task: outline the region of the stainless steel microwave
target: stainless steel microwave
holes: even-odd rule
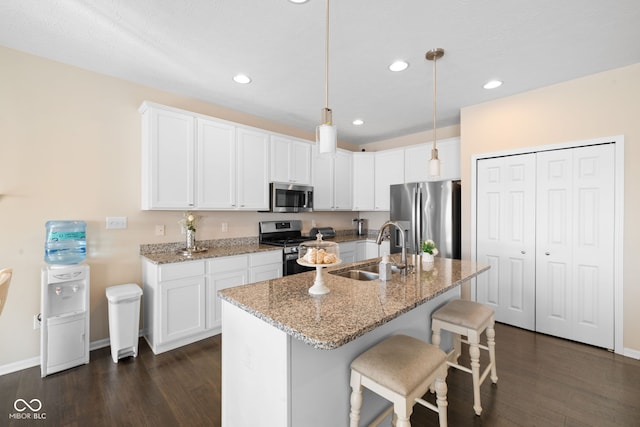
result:
[[[270,184],[270,212],[311,212],[313,208],[313,187],[308,185],[300,185],[284,183],[278,183],[274,182]]]

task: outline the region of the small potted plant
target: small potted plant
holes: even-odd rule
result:
[[[434,256],[438,255],[438,250],[434,241],[429,239],[421,243],[422,257],[422,261],[425,263],[434,263]]]

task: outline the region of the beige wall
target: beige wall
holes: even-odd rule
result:
[[[640,269],[634,244],[640,239],[640,224],[636,219],[640,217],[640,194],[637,187],[640,182],[640,168],[636,166],[640,160],[640,64],[602,73],[482,104],[463,108],[461,112],[461,171],[463,183],[463,252],[468,256],[470,252],[470,186],[471,158],[474,154],[560,143],[587,140],[602,137],[624,135],[625,147],[625,171],[624,291],[624,347],[635,352],[640,352]]]
[[[13,267],[14,273],[6,305],[0,319],[0,367],[40,356],[39,331],[33,330],[32,317],[40,311],[40,270],[43,265],[44,223],[50,219],[83,219],[88,223],[88,263],[91,267],[91,342],[108,337],[106,286],[141,281],[139,247],[141,243],[177,242],[182,240],[178,222],[183,212],[140,211],[141,117],[137,110],[143,100],[148,100],[307,139],[314,139],[314,130],[302,131],[195,100],[171,94],[0,47],[0,243],[0,268]],[[286,217],[266,212],[203,212],[203,223],[198,232],[198,239],[212,239],[258,235],[257,222],[264,219],[278,219]],[[298,215],[307,231],[314,219],[319,226],[330,225],[338,229],[352,228],[353,212],[341,213],[314,213]],[[106,216],[127,216],[128,230],[105,230]],[[166,236],[155,236],[155,224],[165,224]],[[221,222],[228,222],[228,233],[221,231]]]

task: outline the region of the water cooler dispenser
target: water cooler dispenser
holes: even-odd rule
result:
[[[80,264],[76,265],[51,265],[42,268],[41,331],[41,376],[44,377],[50,374],[80,365],[89,363],[89,266]]]

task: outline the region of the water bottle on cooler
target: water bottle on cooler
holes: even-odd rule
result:
[[[56,221],[47,221],[45,225],[46,230],[45,251],[44,261],[49,264],[61,264],[66,265],[79,263],[85,260],[86,256],[86,223],[83,221]]]

